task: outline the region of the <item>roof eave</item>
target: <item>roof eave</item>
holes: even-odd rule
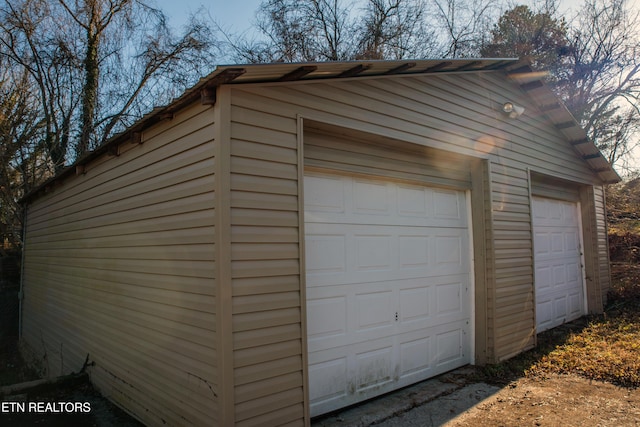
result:
[[[588,138],[573,116],[542,81],[543,74],[535,72],[527,63],[523,63],[517,58],[470,58],[461,59],[391,60],[291,63],[252,64],[218,66],[211,73],[166,106],[155,108],[137,121],[123,132],[115,135],[98,148],[80,157],[73,163],[23,197],[19,202],[26,203],[35,196],[66,177],[83,171],[85,165],[102,155],[117,151],[113,149],[123,143],[138,141],[140,133],[159,122],[172,119],[176,112],[198,100],[204,104],[215,104],[217,87],[226,84],[240,84],[291,81],[307,81],[328,79],[370,77],[396,75],[413,75],[485,72],[503,70],[523,88],[540,106],[542,110],[550,103],[559,110],[560,114],[547,115],[553,124],[569,123],[572,125],[560,130],[572,144],[577,153],[584,157],[599,151],[591,141],[577,143]],[[622,180],[605,159],[584,159],[605,184]]]
[[[571,113],[544,81],[546,73],[533,70],[528,62],[520,62],[514,65],[507,67],[506,71],[508,76],[520,86],[536,103],[543,114],[570,143],[577,155],[582,159],[604,184],[611,184],[621,182],[621,178],[597,147],[594,142],[589,139],[585,131]]]

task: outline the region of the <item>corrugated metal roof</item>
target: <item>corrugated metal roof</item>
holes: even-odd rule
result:
[[[389,75],[400,75],[463,72],[473,72],[497,70],[516,64],[519,60],[512,58],[505,59],[457,59],[445,60],[441,59],[417,60],[352,61],[332,62],[297,63],[281,63],[230,65],[218,66],[215,70],[170,104],[178,106],[191,102],[200,95],[202,90],[208,88],[212,89],[222,84],[236,84],[269,82],[302,81],[356,77],[367,77]]]
[[[211,73],[166,106],[155,108],[122,133],[115,135],[105,144],[80,158],[72,165],[62,170],[59,174],[25,196],[22,201],[27,200],[44,188],[65,176],[71,175],[84,165],[122,143],[137,138],[141,131],[157,123],[172,117],[174,113],[189,104],[199,99],[204,103],[215,103],[215,89],[222,84],[241,84],[267,82],[302,81],[393,75],[410,75],[465,72],[480,72],[502,70],[525,90],[547,115],[550,120],[569,141],[577,152],[605,184],[621,181],[619,176],[592,142],[588,140],[586,133],[560,100],[543,82],[544,74],[532,70],[529,65],[521,63],[517,58],[504,58],[502,59],[434,59],[412,60],[349,61],[333,62],[245,64],[217,66]]]

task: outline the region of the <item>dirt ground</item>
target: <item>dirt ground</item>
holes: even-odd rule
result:
[[[466,380],[459,376],[453,379],[460,387],[446,392],[435,399],[422,402],[411,409],[398,411],[381,409],[379,415],[371,410],[361,412],[359,418],[357,410],[345,417],[334,417],[327,422],[319,424],[323,427],[351,426],[400,427],[527,427],[531,426],[558,427],[572,426],[581,427],[620,427],[640,425],[640,390],[628,389],[601,382],[591,381],[575,375],[557,375],[546,379],[520,378],[504,386]],[[387,403],[393,404],[392,400],[381,398],[377,406],[381,408]],[[451,374],[445,374],[440,381],[447,382]],[[427,388],[438,387],[433,381]],[[415,393],[409,393],[409,397],[415,397]]]
[[[582,427],[597,426],[640,426],[640,390],[620,387],[605,383],[592,381],[573,375],[566,376],[553,376],[547,379],[533,378],[523,378],[511,383],[444,425],[448,427],[477,426],[578,426]]]
[[[142,427],[142,425],[106,399],[93,389],[90,384],[83,383],[68,387],[62,387],[46,392],[9,396],[4,402],[21,402],[25,404],[25,410],[18,410],[7,408],[5,412],[0,411],[0,427],[25,427],[29,426],[60,427]],[[63,409],[65,404],[69,406],[76,405],[82,405],[83,410],[69,411]],[[29,403],[36,403],[40,406],[38,411],[29,409]],[[47,403],[54,405],[47,408]]]
[[[60,383],[50,387],[38,387],[30,388],[3,397],[3,386],[7,386],[32,381],[38,378],[37,374],[27,367],[18,350],[15,337],[0,337],[0,427],[26,427],[30,426],[53,427],[142,427],[139,423],[102,396],[85,380]],[[70,411],[60,408],[60,404],[71,405],[83,405],[81,411]],[[33,410],[29,409],[30,402],[42,406]],[[51,409],[47,408],[47,402],[55,405]],[[24,404],[24,409],[17,408],[18,404]]]

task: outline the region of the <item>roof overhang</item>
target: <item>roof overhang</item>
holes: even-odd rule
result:
[[[576,151],[604,183],[620,182],[620,178],[586,134],[579,124],[558,98],[543,82],[544,73],[536,72],[516,58],[505,58],[501,59],[445,59],[353,61],[300,63],[280,63],[229,65],[218,66],[211,73],[166,106],[156,107],[123,132],[115,135],[97,149],[82,156],[72,165],[65,168],[55,176],[23,197],[21,201],[26,202],[64,177],[83,172],[85,165],[103,154],[117,152],[117,147],[122,143],[139,141],[141,132],[158,123],[172,118],[176,112],[188,105],[199,100],[205,104],[216,104],[216,88],[225,84],[237,84],[324,80],[348,78],[399,75],[421,75],[451,73],[475,73],[502,70],[527,92],[556,127],[569,140]]]
[[[603,183],[608,184],[619,182],[621,178],[586,133],[579,123],[558,97],[544,82],[545,72],[535,72],[528,63],[520,63],[506,67],[507,75],[525,91],[537,105],[540,110],[555,127],[570,143],[578,156],[582,158]]]

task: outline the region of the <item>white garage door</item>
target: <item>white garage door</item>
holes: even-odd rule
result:
[[[471,362],[471,311],[470,256],[465,193],[397,183],[335,175],[310,174],[305,177],[305,237],[310,399],[312,417],[416,382]]]
[[[535,263],[536,321],[538,333],[580,317],[585,313],[584,281],[582,272],[580,231],[578,207],[576,203],[533,197],[533,225],[535,237]]]

